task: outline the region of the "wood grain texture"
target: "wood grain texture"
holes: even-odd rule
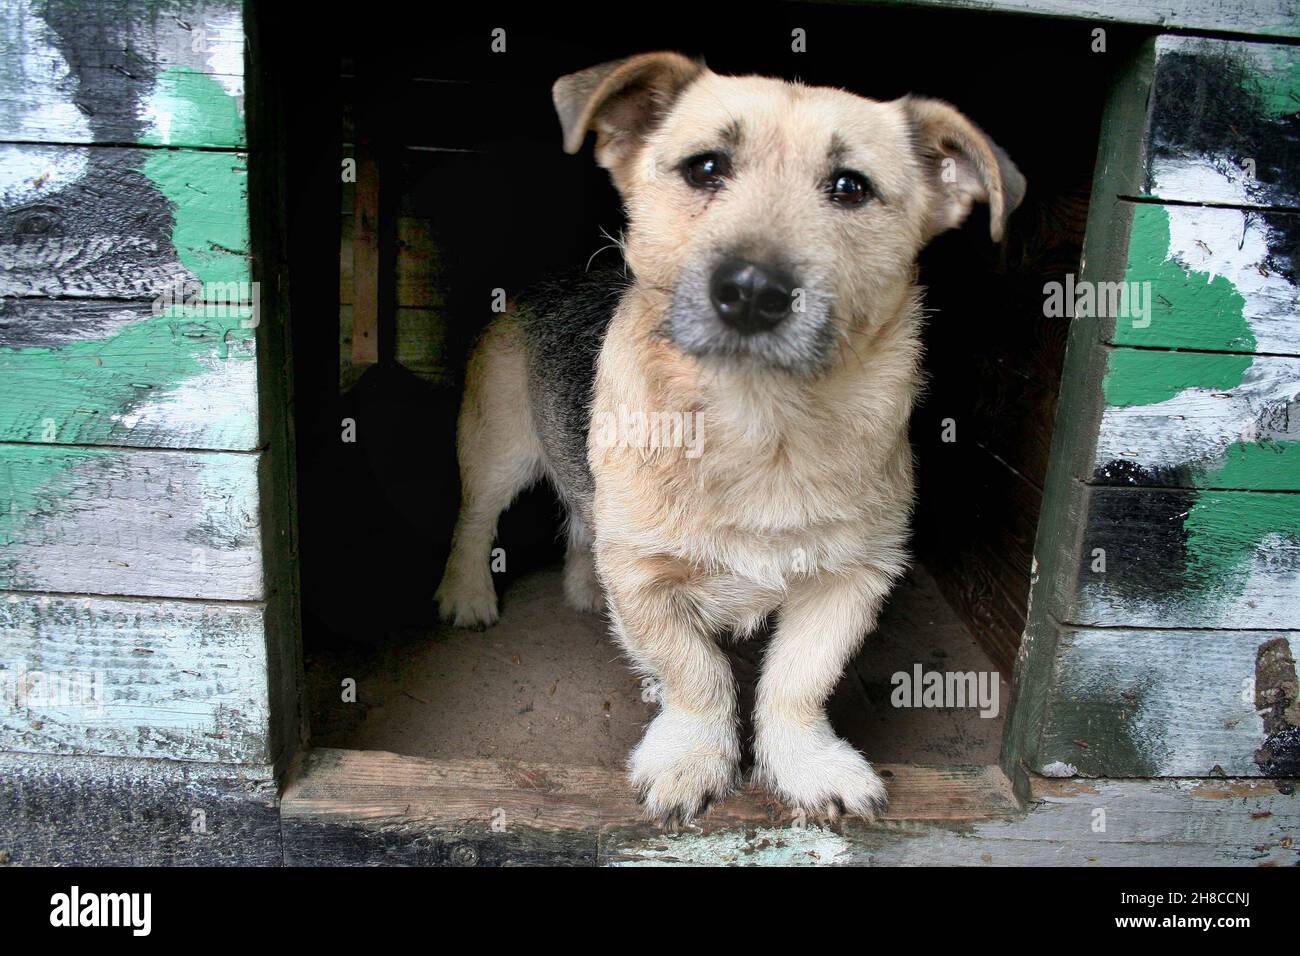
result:
[[[154,760],[55,756],[0,753],[0,850],[7,851],[11,863],[21,865],[144,866],[207,865],[277,866],[283,862],[276,788],[269,767],[237,767]]]
[[[622,773],[613,769],[549,766],[482,760],[433,761],[379,752],[313,749],[296,770],[282,797],[287,863],[296,864],[327,862],[410,864],[494,865],[526,863],[594,863],[598,830],[605,826],[637,827],[641,814]],[[879,767],[890,776],[892,803],[885,819],[966,820],[1010,815],[1018,808],[996,768]],[[760,791],[747,790],[720,805],[709,817],[709,828],[736,828],[791,819],[789,813]]]
[[[259,447],[255,341],[250,330],[239,327],[249,310],[201,307],[169,310],[168,314],[154,314],[148,304],[78,300],[8,299],[0,310],[0,441],[90,444],[248,451]]]
[[[141,757],[228,763],[268,763],[267,667],[263,608],[255,606],[24,595],[0,595],[0,749],[7,751]]]
[[[1300,497],[1292,493],[1236,491],[1198,491],[1105,487],[1089,489],[1086,496],[1087,520],[1077,558],[1078,596],[1057,611],[1061,620],[1085,626],[1176,628],[1255,628],[1288,630],[1300,628]]]
[[[1293,0],[1265,0],[1247,5],[1209,0],[1160,0],[1144,3],[1132,0],[960,0],[906,0],[906,2],[931,6],[1055,17],[1122,24],[1127,23],[1178,29],[1196,29],[1265,36],[1295,36],[1300,33]]]
[[[1300,440],[1300,358],[1122,349],[1107,352],[1107,373],[1101,385],[1107,398],[1095,451],[1091,478],[1104,483],[1261,490],[1300,490],[1300,460],[1295,459],[1294,443]]]
[[[0,14],[0,141],[117,144],[151,140],[170,146],[230,147],[242,145],[243,52],[244,42],[240,4],[235,0],[171,0],[143,5],[126,0],[105,0],[90,6],[65,0],[14,0]]]
[[[169,288],[177,278],[208,283],[249,283],[247,248],[248,217],[244,154],[181,150],[170,152],[95,147],[22,145],[7,148],[4,160],[15,179],[0,197],[0,295],[152,300]]]
[[[994,768],[952,768],[942,771],[900,766],[886,767],[893,802],[884,819],[872,826],[851,818],[835,829],[796,819],[766,795],[747,790],[721,803],[691,829],[674,835],[642,824],[621,774],[613,771],[481,761],[426,761],[375,752],[313,750],[295,770],[281,800],[286,864],[485,865],[553,863],[624,865],[973,865],[1294,864],[1300,857],[1294,838],[1300,813],[1296,800],[1270,783],[1249,780],[1125,781],[1033,780],[1025,808],[1011,797],[1006,779]]]
[[[1229,42],[1163,35],[1156,42],[1157,55],[1142,194],[1166,200],[1293,208],[1300,206],[1300,126],[1295,119],[1300,110],[1300,50],[1292,46]]]
[[[1039,759],[1043,765],[1059,762],[1074,767],[1081,776],[1142,777],[1276,776],[1294,774],[1300,766],[1300,737],[1287,746],[1285,754],[1261,758],[1260,751],[1278,731],[1269,732],[1256,705],[1256,676],[1260,649],[1280,639],[1300,648],[1300,632],[1201,631],[1068,629],[1062,633],[1057,689],[1043,736]]]
[[[1294,237],[1300,220],[1293,214],[1223,208],[1142,203],[1132,209],[1127,262],[1123,278],[1129,289],[1140,293],[1144,311],[1107,317],[1113,329],[1108,341],[1124,345],[1160,348],[1293,355],[1300,355],[1300,325],[1294,321],[1297,296]]]
[[[421,379],[434,384],[451,384],[457,380],[457,371],[448,364],[447,331],[443,316],[439,310],[402,307],[396,311],[396,361]],[[339,340],[340,382],[345,387],[352,385],[366,368],[352,363],[352,305],[340,306]]]
[[[252,600],[263,598],[257,454],[144,451],[35,445],[0,445],[0,589],[67,593]]]
[[[397,219],[396,297],[399,308],[438,309],[444,304],[439,282],[441,270],[440,256],[431,220],[400,215]],[[341,243],[339,299],[341,305],[353,305],[355,283],[353,254],[355,230],[355,216],[345,214],[341,219]]]

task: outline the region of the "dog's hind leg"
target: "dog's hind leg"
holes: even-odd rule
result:
[[[577,610],[590,613],[600,612],[605,604],[604,594],[596,573],[591,534],[585,523],[575,515],[571,515],[568,530],[568,539],[564,570],[564,590],[568,603]]]
[[[461,506],[444,575],[435,595],[442,618],[461,626],[491,625],[498,619],[497,602],[490,561],[499,516],[520,492],[542,477],[543,450],[531,414],[528,394],[527,357],[522,334],[515,320],[507,315],[496,320],[485,333],[471,357],[458,424],[457,446],[461,480]]]

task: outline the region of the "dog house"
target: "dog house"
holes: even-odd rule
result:
[[[1296,864],[1300,725],[1294,646],[1300,631],[1300,343],[1295,212],[1300,206],[1300,23],[1292,1],[1146,6],[1113,0],[759,5],[739,28],[668,16],[627,26],[560,21],[552,14],[405,13],[401,28],[280,21],[266,4],[219,0],[14,2],[0,12],[0,855],[14,863],[639,863]],[[432,600],[458,504],[453,431],[465,358],[497,295],[603,256],[623,222],[615,193],[589,156],[564,156],[548,94],[555,76],[628,53],[664,48],[702,55],[716,71],[796,77],[885,99],[913,91],[949,99],[1007,149],[1031,184],[1002,246],[988,245],[986,220],[942,236],[923,254],[928,388],[912,425],[918,464],[915,565],[831,700],[830,719],[885,775],[892,801],[882,820],[807,821],[762,792],[745,789],[678,834],[643,822],[621,763],[654,711],[653,694],[622,663],[601,619],[568,610],[559,589],[556,503],[544,487],[524,495],[503,519],[498,542],[502,621],[485,632],[440,626]],[[925,699],[928,676],[967,678],[975,700]],[[755,641],[732,651],[743,697],[763,647]]]

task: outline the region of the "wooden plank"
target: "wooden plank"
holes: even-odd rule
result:
[[[0,753],[0,845],[11,864],[103,866],[243,865],[276,866],[282,863],[275,783],[269,767],[239,767],[167,761]]]
[[[1300,628],[1300,496],[1293,493],[1100,487],[1089,489],[1086,497],[1087,523],[1076,559],[1078,594],[1057,611],[1061,621],[1087,626],[1174,628],[1254,628],[1288,630]]]
[[[240,325],[251,322],[251,309],[221,304],[171,309],[156,315],[149,304],[68,299],[9,299],[0,311],[0,441],[244,450],[258,448],[257,377],[254,331]]]
[[[1146,347],[1292,355],[1300,355],[1300,323],[1294,322],[1297,293],[1294,242],[1300,222],[1296,215],[1226,208],[1138,203],[1129,212],[1132,224],[1123,287],[1108,286],[1105,308],[1114,331],[1108,339],[1117,344]],[[1110,293],[1118,287],[1131,292],[1128,307],[1121,304],[1115,317]]]
[[[244,600],[263,598],[257,454],[145,451],[76,447],[0,445],[0,590]]]
[[[1298,823],[1296,797],[1280,793],[1274,784],[1255,781],[1079,781],[1034,779],[1029,812],[1022,817],[975,822],[958,828],[920,823],[869,828],[850,820],[837,830],[818,827],[763,827],[654,835],[610,829],[601,835],[600,862],[607,865],[749,865],[824,866],[866,865],[993,866],[1200,866],[1295,865],[1300,859],[1296,836]]]
[[[1300,359],[1232,354],[1176,352],[1116,348],[1108,351],[1102,389],[1106,402],[1090,474],[1080,476],[1106,484],[1300,491]]]
[[[1289,37],[1300,35],[1295,0],[1261,0],[1247,4],[1220,2],[1216,0],[1158,0],[1138,3],[1133,0],[991,0],[888,0],[892,2],[936,7],[1095,21],[1100,23],[1133,24],[1175,29],[1203,30],[1250,35]]]
[[[19,145],[4,149],[0,217],[8,226],[0,236],[0,296],[54,296],[68,298],[152,300],[173,289],[176,279],[204,283],[204,301],[231,301],[233,292],[249,292],[246,155],[213,151],[120,149],[99,147]]]
[[[109,143],[151,142],[169,146],[233,147],[243,145],[243,31],[239,0],[168,0],[143,6],[130,0],[103,0],[90,7],[78,3],[14,0],[0,14],[0,142]]]
[[[266,641],[263,608],[252,606],[11,594],[0,598],[0,646],[4,647],[0,680],[0,749],[8,751],[142,757],[229,763],[269,763]]]
[[[1300,772],[1300,712],[1294,712],[1296,676],[1288,645],[1300,647],[1300,632],[1200,631],[1067,629],[1061,636],[1058,683],[1038,758],[1042,765],[1069,766],[1082,776],[1128,777],[1293,776]],[[1289,697],[1280,703],[1278,720],[1257,709],[1266,686]],[[1279,656],[1289,661],[1289,674],[1269,673],[1269,666]]]
[[[396,300],[399,308],[440,309],[444,303],[441,287],[442,268],[440,251],[434,236],[432,220],[424,218],[402,216],[397,218],[396,275]],[[353,215],[344,215],[341,219],[341,243],[339,300],[341,305],[353,305],[354,283],[353,241],[355,230],[355,219]]]
[[[613,769],[551,766],[482,760],[434,761],[379,752],[312,749],[283,791],[282,808],[287,863],[295,866],[317,863],[494,865],[528,863],[594,863],[598,831],[603,826],[639,827],[640,811],[623,773]],[[878,769],[890,774],[891,805],[885,819],[964,821],[1010,815],[1018,808],[997,768],[922,768],[880,765]],[[788,813],[763,792],[747,788],[709,813],[707,827],[731,828],[791,819]]]
[[[446,325],[441,310],[409,308],[402,307],[396,310],[396,361],[422,379],[435,385],[447,385],[456,381],[457,371],[448,361]],[[352,365],[352,305],[342,305],[340,309],[339,350],[340,382],[345,388],[354,383],[365,367]]]
[[[1166,200],[1274,207],[1300,208],[1300,129],[1293,119],[1300,109],[1300,47],[1231,42],[1165,35],[1156,42],[1157,60],[1152,93],[1149,135],[1141,194]]]
[[[1027,786],[1023,767],[1034,766],[1041,728],[1055,690],[1057,624],[1077,593],[1083,530],[1086,519],[1086,491],[1078,477],[1091,473],[1102,412],[1103,356],[1097,346],[1103,335],[1102,319],[1086,312],[1070,321],[1047,475],[1030,573],[1031,584],[1025,633],[1019,650],[1001,762],[1022,796]],[[1088,282],[1113,281],[1124,274],[1132,206],[1117,199],[1139,175],[1143,137],[1147,122],[1148,95],[1154,60],[1154,43],[1146,43],[1117,63],[1115,78],[1107,91],[1079,280]]]

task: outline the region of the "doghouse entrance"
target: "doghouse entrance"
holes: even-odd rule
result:
[[[751,8],[741,28],[657,13],[632,27],[520,20],[514,26],[465,17],[349,36],[317,96],[284,121],[289,156],[303,161],[291,183],[291,266],[296,284],[293,331],[301,584],[311,746],[348,751],[383,751],[461,768],[472,781],[482,760],[580,770],[619,789],[619,769],[654,709],[597,618],[572,611],[562,601],[557,503],[545,487],[524,494],[501,522],[500,624],[482,633],[439,625],[432,596],[443,567],[458,501],[454,432],[466,356],[489,317],[496,289],[509,295],[548,275],[616,257],[609,240],[624,224],[615,191],[588,155],[565,157],[548,91],[557,75],[631,53],[660,48],[699,54],[718,72],[794,77],[883,99],[914,92],[950,100],[1002,145],[1029,179],[1029,193],[1001,248],[989,245],[986,212],[936,241],[922,258],[929,386],[912,424],[919,477],[914,569],[891,598],[878,628],[835,692],[830,711],[836,728],[875,762],[900,767],[892,814],[1004,812],[1012,803],[1005,785],[983,778],[998,763],[1011,670],[1022,629],[1067,324],[1043,315],[1043,285],[1077,270],[1110,59],[1091,52],[1085,27],[1062,21],[999,19],[998,50],[966,43],[974,13],[783,4]],[[898,687],[935,672],[974,674],[996,714],[983,717],[978,701],[952,706],[899,706]],[[935,768],[953,768],[954,794],[986,790],[985,804],[959,796],[942,812],[918,797]],[[736,648],[737,674],[752,675],[763,646],[757,641]],[[621,789],[604,810],[603,822],[636,814]],[[807,53],[792,50],[792,30],[804,30]]]

